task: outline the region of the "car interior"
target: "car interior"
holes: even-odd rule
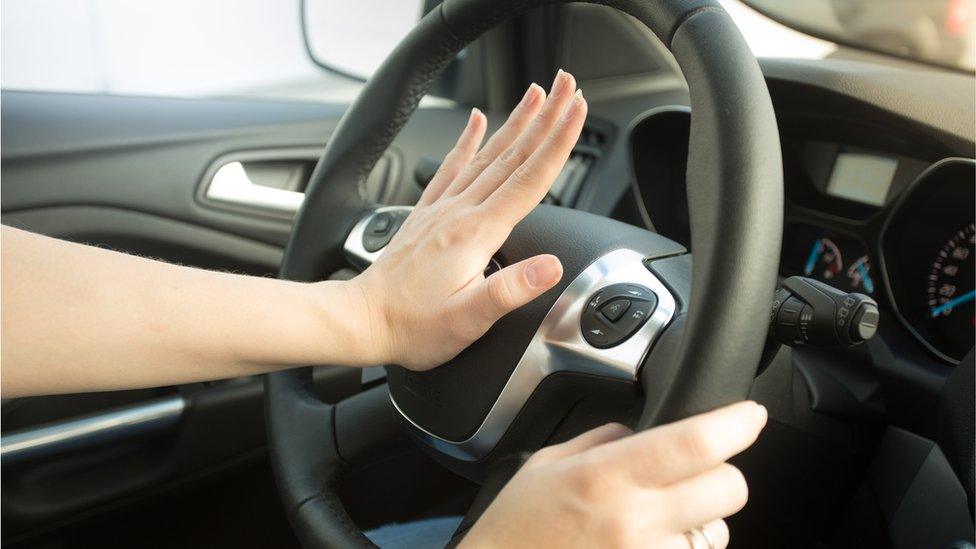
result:
[[[0,206],[3,225],[194,267],[300,280],[353,277],[377,257],[450,150],[472,107],[480,107],[496,129],[530,82],[547,83],[560,67],[575,74],[590,109],[582,136],[542,205],[520,224],[494,260],[500,267],[544,251],[561,257],[567,272],[557,291],[506,317],[449,365],[420,375],[389,364],[364,369],[319,365],[276,374],[152,389],[5,399],[1,402],[2,544],[11,547],[353,547],[365,529],[433,517],[464,515],[456,544],[530,452],[613,420],[635,428],[662,423],[731,399],[750,398],[767,406],[771,419],[756,444],[732,461],[749,479],[750,503],[728,520],[732,547],[973,547],[974,537],[974,337],[976,325],[976,72],[959,58],[974,50],[971,2],[840,0],[808,2],[840,11],[843,28],[821,30],[798,8],[757,0],[745,7],[780,25],[837,45],[821,59],[753,55],[724,11],[710,2],[623,0],[606,5],[516,0],[427,0],[407,36],[392,41],[384,63],[366,77],[328,62],[329,47],[312,27],[335,2],[300,2],[302,37],[312,62],[361,86],[353,102],[220,96],[178,97],[7,89],[1,93]]]

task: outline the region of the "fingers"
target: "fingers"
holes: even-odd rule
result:
[[[631,429],[619,423],[610,423],[586,432],[564,443],[552,445],[541,450],[537,454],[544,453],[542,460],[555,460],[565,458],[595,447],[634,434]]]
[[[539,204],[562,169],[578,139],[584,123],[587,111],[587,106],[581,92],[577,91],[571,102],[554,128],[549,132],[541,145],[532,152],[528,159],[514,170],[508,177],[484,202],[485,212],[488,216],[508,225],[515,225]]]
[[[418,207],[435,202],[458,175],[463,168],[469,164],[477,152],[487,130],[487,119],[481,111],[476,108],[471,111],[467,124],[454,147],[447,155],[437,172],[428,185],[417,204]]]
[[[477,178],[464,193],[465,201],[474,204],[480,204],[511,176],[540,146],[553,131],[567,107],[573,99],[577,83],[571,74],[560,70],[555,77],[550,93],[541,110],[531,123]],[[563,163],[559,162],[560,169]]]
[[[702,529],[710,535],[715,548],[716,549],[723,549],[729,545],[730,535],[727,523],[723,520],[719,519],[708,523],[702,526]]]
[[[682,532],[674,536],[672,540],[664,546],[685,549],[695,549],[698,547],[703,546],[703,542],[710,540],[712,545],[715,549],[725,549],[728,545],[730,537],[728,527],[724,520],[719,519],[710,522],[706,524],[694,527],[696,529],[700,528],[702,532],[708,539],[704,540],[699,537],[698,545],[695,545],[689,537],[695,534],[689,534],[691,527],[687,532]]]
[[[490,164],[507,148],[511,145],[538,114],[545,100],[546,95],[544,90],[536,84],[531,84],[527,90],[521,101],[511,113],[503,126],[491,136],[483,148],[470,160],[466,164],[441,195],[445,197],[456,195],[465,190],[481,173]]]
[[[476,327],[479,333],[474,335],[478,338],[496,321],[509,312],[527,303],[542,294],[556,284],[562,276],[562,266],[558,259],[551,255],[540,255],[509,266],[495,273],[468,290],[469,294],[462,300],[462,306],[467,311],[477,312],[481,323]]]
[[[671,523],[680,533],[720,518],[725,518],[741,510],[748,500],[748,489],[745,478],[735,466],[724,463],[704,473],[665,488],[664,499],[670,502],[668,513]]]
[[[683,480],[712,469],[751,445],[755,441],[766,422],[767,414],[765,407],[750,401],[731,405],[677,422],[645,431],[595,449],[602,459],[626,465],[636,484],[662,486]]]

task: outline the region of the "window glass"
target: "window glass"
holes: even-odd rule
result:
[[[297,0],[168,0],[164,2],[136,0],[3,0],[0,4],[0,84],[5,89],[173,96],[239,96],[336,101],[348,101],[355,96],[362,83],[324,70],[313,63],[305,49],[301,31],[300,4]]]

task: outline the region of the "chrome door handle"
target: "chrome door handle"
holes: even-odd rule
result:
[[[205,191],[205,197],[210,200],[254,208],[259,208],[292,214],[298,211],[304,199],[304,193],[296,191],[280,189],[256,184],[248,176],[242,163],[237,160],[226,164],[217,169]]]

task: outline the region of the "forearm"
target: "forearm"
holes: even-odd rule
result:
[[[361,313],[362,299],[343,282],[308,284],[193,269],[43,237],[4,227],[2,231],[2,351],[4,396],[101,390],[165,385],[254,374],[287,367],[320,363],[366,365],[377,354],[371,348],[368,322]]]
[[[307,284],[196,270],[43,237],[8,228],[2,228],[2,387],[4,396],[145,387],[253,374],[283,368],[321,363],[359,366],[394,363],[413,370],[426,370],[446,363],[487,332],[497,320],[555,287],[563,273],[557,257],[545,254],[523,259],[485,277],[484,268],[518,223],[542,200],[577,142],[585,120],[587,105],[570,74],[560,71],[548,97],[540,86],[532,85],[502,127],[482,146],[488,121],[481,112],[473,109],[468,124],[409,216],[375,262],[353,281]]]

